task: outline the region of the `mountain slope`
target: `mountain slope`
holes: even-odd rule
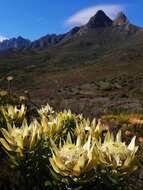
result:
[[[68,33],[59,36],[53,35],[52,37],[48,35],[43,38],[39,39],[36,45],[24,50],[14,50],[2,52],[0,54],[0,76],[1,74],[0,86],[6,88],[7,82],[4,80],[7,75],[13,75],[15,79],[14,82],[14,89],[23,92],[25,89],[30,91],[31,96],[38,101],[47,100],[51,103],[60,107],[71,106],[76,104],[77,107],[72,110],[81,111],[81,105],[85,105],[88,107],[93,104],[99,108],[107,107],[113,105],[113,107],[117,107],[116,103],[122,102],[122,105],[130,108],[129,102],[131,102],[131,106],[135,108],[142,104],[143,90],[142,84],[143,80],[143,29],[130,23],[127,18],[123,13],[119,13],[117,17],[113,22],[103,11],[98,11],[95,16],[91,18],[87,24],[83,26],[74,28]]]
[[[100,42],[103,34],[103,41],[106,37],[109,41],[109,36],[111,36],[111,41],[114,36],[118,31],[118,35],[123,37],[121,38],[123,38],[128,35],[132,35],[136,33],[140,28],[130,24],[126,16],[122,12],[118,13],[117,18],[113,21],[101,10],[99,10],[89,21],[86,25],[80,27],[76,27],[74,28],[70,31],[64,34],[56,35],[57,34],[52,34],[44,36],[39,39],[32,42],[30,40],[26,39],[25,39],[20,36],[18,38],[14,38],[0,42],[0,50],[17,49],[45,49],[52,47],[56,45],[60,45],[64,43],[66,41],[70,39],[74,39],[77,35],[76,41],[81,35],[88,34],[89,37],[95,37],[96,40],[97,38],[100,44]],[[91,35],[90,31],[94,32],[95,30],[94,36]],[[107,33],[106,29],[109,29]],[[98,34],[101,32],[102,34]],[[115,37],[118,38],[118,36]],[[105,33],[104,31],[105,28]],[[99,40],[98,38],[99,35]]]
[[[30,43],[27,39],[27,48],[23,48],[26,50],[21,50],[24,45],[20,44],[26,40],[21,37],[15,39],[4,42],[10,44],[14,44],[10,46],[11,50],[0,53],[1,62],[4,64],[8,59],[8,63],[5,67],[9,66],[9,71],[11,66],[16,68],[28,66],[30,67],[33,63],[39,67],[43,64],[47,64],[46,66],[54,69],[62,68],[62,64],[63,65],[68,68],[68,67],[73,66],[78,67],[78,65],[85,65],[86,61],[91,62],[102,57],[118,48],[127,50],[129,48],[137,45],[133,43],[142,43],[143,29],[134,25],[130,24],[127,18],[123,13],[119,13],[113,22],[103,11],[98,11],[95,16],[92,17],[86,25],[80,27],[76,27],[67,33],[62,35],[48,35],[43,37],[36,41]],[[139,51],[135,47],[135,51]],[[14,66],[10,62],[14,62]],[[13,46],[16,48],[12,49],[12,47]]]

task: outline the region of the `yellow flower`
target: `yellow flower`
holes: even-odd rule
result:
[[[22,125],[21,128],[18,128],[14,126],[13,127],[9,124],[8,123],[8,128],[7,130],[3,128],[2,127],[1,131],[3,135],[3,138],[0,138],[0,141],[3,146],[6,150],[7,151],[14,152],[18,154],[18,156],[23,157],[24,153],[24,152],[26,149],[30,150],[39,142],[40,138],[40,132],[39,123],[35,120],[28,126],[27,122],[28,121],[24,120]]]
[[[79,135],[77,138],[76,143],[73,143],[71,139],[71,135],[70,137],[69,133],[66,141],[63,146],[60,144],[58,149],[57,146],[53,143],[55,142],[51,141],[52,150],[53,154],[52,153],[52,158],[50,158],[50,162],[54,171],[62,176],[65,176],[78,177],[82,174],[88,172],[94,168],[95,168],[97,164],[97,160],[95,148],[95,144],[92,142],[91,137],[92,136],[89,136],[87,142],[84,144],[82,143],[81,138]]]
[[[78,124],[76,121],[75,135],[79,135],[83,138],[81,139],[85,139],[86,140],[90,134],[93,140],[97,140],[100,136],[102,132],[102,125],[100,120],[99,119],[97,123],[95,119],[94,118],[92,122],[91,123],[89,119],[82,119]]]
[[[41,117],[41,123],[42,133],[45,139],[49,138],[50,137],[54,138],[55,134],[56,136],[57,137],[62,137],[59,135],[63,134],[61,135],[67,135],[67,131],[72,131],[75,126],[76,126],[75,115],[70,112],[72,111],[68,110],[68,111],[65,110],[64,112],[60,112],[55,115],[49,115],[48,118],[43,114]]]
[[[45,139],[49,139],[49,138],[54,136],[60,129],[60,127],[57,119],[50,120],[49,121],[47,117],[42,117],[41,120],[41,124],[40,122],[41,126],[41,132],[44,140]]]
[[[52,107],[48,104],[46,106],[42,106],[38,111],[39,114],[42,118],[42,116],[46,116],[47,117],[49,115],[54,113],[54,111]]]
[[[106,166],[110,166],[113,169],[125,169],[131,166],[132,162],[133,162],[135,157],[135,153],[136,153],[138,148],[139,147],[135,146],[135,141],[136,137],[133,137],[133,138],[128,146],[124,143],[126,142],[122,142],[121,136],[121,132],[120,130],[117,134],[115,140],[113,134],[109,132],[106,135],[103,143],[101,143],[101,140],[98,147],[99,151],[99,158],[102,164],[104,163]]]
[[[24,117],[26,113],[26,107],[23,103],[19,109],[18,106],[9,105],[5,106],[3,106],[1,107],[1,111],[3,115],[8,122],[22,120]]]

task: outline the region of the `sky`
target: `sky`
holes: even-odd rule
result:
[[[107,15],[114,19],[117,12],[122,11],[126,14],[130,22],[143,27],[143,0],[83,0],[0,0],[0,42],[4,38],[10,38],[15,37],[22,36],[31,40],[37,39],[44,35],[49,34],[55,33],[57,34],[64,33],[71,29],[72,27],[81,25],[86,23],[89,19],[92,16],[96,13],[99,8],[105,11]]]

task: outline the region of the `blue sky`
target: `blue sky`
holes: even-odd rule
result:
[[[143,0],[84,0],[0,0],[0,4],[1,8],[0,13],[0,36],[4,36],[9,38],[16,37],[20,35],[24,37],[28,38],[32,40],[40,37],[49,33],[63,33],[67,31],[74,26],[86,23],[90,16],[95,13],[98,8],[103,8],[107,12],[109,16],[114,17],[116,12],[122,10],[125,12],[131,22],[139,26],[143,26]]]

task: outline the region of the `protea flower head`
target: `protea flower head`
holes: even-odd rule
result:
[[[41,117],[41,124],[40,122],[41,126],[41,132],[44,140],[45,139],[50,139],[48,138],[52,137],[58,133],[58,132],[61,128],[61,126],[59,124],[57,119],[49,120],[47,117],[43,116],[45,117]]]
[[[43,116],[47,117],[49,115],[54,113],[54,111],[52,107],[48,104],[46,106],[42,106],[38,111],[39,115],[42,117]]]
[[[3,128],[2,127],[1,131],[3,135],[3,138],[0,138],[0,141],[3,146],[4,147],[6,151],[13,152],[17,153],[19,155],[17,156],[23,157],[24,153],[24,151],[28,149],[28,150],[32,150],[33,147],[39,142],[40,138],[40,129],[38,125],[39,125],[37,121],[35,119],[28,127],[28,125],[25,119],[22,124],[21,128],[18,128],[14,126],[8,125],[8,129],[7,130]]]
[[[117,170],[119,169],[124,170],[131,167],[133,161],[134,161],[136,150],[137,152],[138,147],[136,146],[135,145],[135,141],[136,137],[133,137],[133,138],[128,146],[124,143],[126,142],[122,142],[121,136],[121,132],[120,130],[117,134],[115,140],[113,134],[109,132],[106,135],[103,143],[100,142],[99,149],[99,158],[102,164],[104,163],[107,166],[112,167],[110,168],[114,170],[113,171],[117,169]]]
[[[27,108],[26,107],[23,103],[20,107],[20,108],[17,106],[10,105],[4,106],[1,107],[1,111],[7,122],[22,120],[24,117],[26,113]]]
[[[64,110],[66,111],[62,112],[60,112],[54,116],[50,114],[48,118],[43,115],[41,118],[42,133],[45,138],[49,138],[50,137],[54,138],[55,137],[59,138],[65,135],[67,135],[68,132],[73,130],[75,128],[76,124],[75,119],[75,115],[71,113],[70,109],[69,111]]]
[[[52,153],[52,158],[50,158],[50,162],[54,171],[62,176],[78,177],[84,173],[88,172],[93,169],[96,168],[97,163],[97,159],[95,149],[95,143],[92,142],[91,136],[89,136],[87,142],[84,144],[83,144],[80,136],[78,136],[76,142],[74,143],[72,142],[71,137],[68,133],[68,136],[66,141],[63,145],[63,147],[60,143],[59,148],[58,148],[52,140],[51,143],[52,149],[53,155]]]
[[[71,124],[69,123],[74,122],[76,116],[70,111],[72,110],[64,110],[63,112],[59,112],[57,115],[57,119],[59,120],[59,123],[64,124]]]
[[[76,123],[75,133],[76,135],[80,135],[82,138],[86,140],[88,138],[89,134],[92,138],[93,139],[97,140],[100,136],[102,132],[102,125],[100,120],[99,119],[97,123],[96,119],[93,119],[93,121],[91,121],[88,119],[84,119],[82,120],[78,123]]]

